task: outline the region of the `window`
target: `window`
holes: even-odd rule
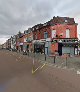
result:
[[[70,38],[70,30],[68,29],[66,29],[66,38]]]
[[[28,31],[26,30],[25,29],[24,34],[28,34]]]
[[[37,34],[35,34],[35,38],[37,41]]]
[[[48,32],[44,32],[44,39],[48,38]]]
[[[69,21],[65,20],[66,23]]]
[[[56,38],[56,30],[52,30],[52,38]]]

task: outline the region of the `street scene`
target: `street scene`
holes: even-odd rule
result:
[[[80,92],[80,9],[79,11],[80,4],[80,0],[65,0],[67,1],[61,0],[11,0],[4,1],[6,0],[0,0],[0,92]]]

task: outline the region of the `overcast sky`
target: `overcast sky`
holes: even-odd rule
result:
[[[13,35],[17,34],[19,30],[23,32],[23,31],[29,27],[31,27],[36,24],[41,23],[43,23],[49,20],[54,16],[63,16],[74,17],[76,22],[77,24],[78,22],[78,35],[80,31],[79,28],[80,30],[80,7],[79,9],[80,5],[80,0],[0,0],[0,43],[3,43],[6,39],[10,38],[11,35]]]

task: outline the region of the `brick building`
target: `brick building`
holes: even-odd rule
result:
[[[32,28],[28,28],[28,30],[25,30],[24,33],[24,49],[28,51],[28,49],[30,53],[31,52],[33,51],[32,47],[33,48],[32,46],[33,36]]]
[[[44,52],[45,45],[44,42],[45,42],[43,38],[45,38],[41,35],[43,35],[43,32],[41,32],[43,28],[43,24],[38,24],[32,27],[33,39],[33,43],[32,41],[34,52],[41,52],[42,54],[42,50]]]
[[[23,39],[24,35],[24,34],[20,32],[16,35],[16,48],[19,52],[23,51],[23,47],[24,37]]]
[[[39,24],[33,27],[34,31],[33,29],[33,36],[35,41],[36,39],[37,43],[35,44],[39,45],[43,43],[44,44],[44,48],[45,54],[49,54],[57,52],[60,54],[58,55],[61,55],[65,53],[70,53],[68,54],[74,55],[75,53],[75,49],[77,48],[78,50],[78,46],[76,45],[78,45],[77,30],[77,23],[75,23],[74,18],[64,17],[52,17],[54,18],[49,21],[43,24]],[[43,42],[39,42],[43,40],[44,40]]]
[[[55,19],[57,22],[55,24],[57,25],[51,26],[52,37],[51,35],[52,42],[51,47],[51,48],[53,52],[58,51],[59,55],[65,54],[65,53],[73,55],[76,53],[75,50],[76,49],[78,49],[78,45],[77,30],[77,25],[74,20],[74,18],[64,17],[55,17],[57,18],[54,17],[52,21],[53,23]]]
[[[14,38],[14,42],[13,39],[12,40],[11,42],[11,39],[8,39],[6,43],[6,47],[7,49],[11,49],[11,48],[15,47],[15,42],[16,44],[16,49],[20,51],[27,50],[29,50],[31,52],[40,52],[48,55],[52,54],[56,54],[58,53],[60,55],[64,54],[68,54],[75,55],[77,53],[78,55],[78,52],[75,51],[78,51],[78,44],[77,29],[77,23],[75,23],[74,18],[65,17],[61,17],[57,16],[58,17],[52,17],[54,18],[49,21],[43,24],[38,24],[29,29],[24,31],[24,33],[19,32],[16,36],[16,40],[14,37],[11,37]]]

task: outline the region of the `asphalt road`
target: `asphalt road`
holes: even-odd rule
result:
[[[0,51],[0,92],[80,92],[80,75],[77,75],[76,72],[68,70],[69,69],[62,69],[51,66],[45,65],[47,66],[45,66],[41,69],[37,70],[33,75],[32,72],[32,59],[27,57],[28,56],[25,56],[18,54],[14,52],[13,53],[9,51],[7,51],[3,50],[5,51]],[[38,65],[37,61],[35,64],[35,68],[36,68],[40,65],[43,65],[39,63]]]

